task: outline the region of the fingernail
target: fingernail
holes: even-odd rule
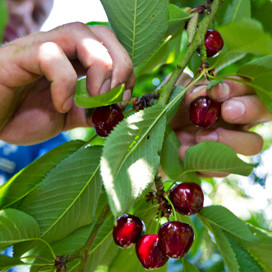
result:
[[[197,137],[197,142],[210,141],[215,141],[215,143],[218,139],[218,135],[216,131],[209,132],[207,131],[201,131]]]
[[[218,85],[211,89],[211,94],[216,100],[220,101],[220,102],[225,100],[229,98],[230,92],[230,88],[228,84],[224,83],[219,83]]]
[[[201,85],[203,86],[199,86],[195,88],[192,92],[193,95],[196,95],[203,90],[207,89],[206,88],[206,85]]]
[[[74,96],[72,96],[68,98],[64,103],[62,107],[62,108],[64,112],[68,112],[72,106],[74,101]]]
[[[107,92],[111,89],[110,87],[111,83],[111,79],[109,78],[105,80],[100,89],[99,94],[103,94]]]
[[[131,97],[131,91],[132,90],[128,89],[124,91],[123,96],[123,100],[125,101],[129,101]]]
[[[226,105],[224,105],[224,113],[225,119],[227,119],[231,121],[235,121],[240,118],[244,115],[246,110],[245,106],[242,102],[235,100],[230,100],[226,102]]]

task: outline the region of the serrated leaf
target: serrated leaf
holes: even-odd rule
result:
[[[225,81],[223,79],[219,78],[211,80],[207,86],[207,90],[211,89],[212,87],[218,85],[219,83],[223,83]]]
[[[272,261],[271,257],[272,251],[272,234],[264,230],[255,227],[250,225],[248,225],[252,233],[258,238],[258,242],[256,243],[251,243],[246,241],[240,240],[239,241],[243,246],[250,254],[252,256],[253,256],[264,269],[266,271],[272,272]]]
[[[249,228],[244,221],[243,221],[236,216],[230,211],[224,207],[222,206],[208,206],[210,207],[205,207],[201,210],[200,215],[206,219],[210,224],[214,225],[231,234],[241,239],[246,241],[255,242],[258,240],[251,232]]]
[[[0,251],[14,244],[35,239],[40,237],[40,231],[39,226],[36,220],[31,216],[21,211],[9,208],[10,209],[0,210]]]
[[[192,264],[184,258],[182,260],[183,268],[183,272],[199,272],[199,270]]]
[[[83,108],[93,108],[98,107],[105,106],[122,102],[123,95],[124,89],[124,84],[116,87],[112,89],[108,92],[97,96],[90,96],[87,91],[86,84],[86,78],[81,78],[83,79],[78,80],[77,87],[75,95],[75,104]]]
[[[193,171],[198,172],[208,171],[215,172],[222,172],[242,175],[247,176],[250,174],[254,167],[254,166],[245,162],[239,158],[232,148],[226,145],[217,142],[205,141],[187,149],[185,153],[184,166],[185,172],[189,172]]]
[[[24,263],[18,259],[13,257],[9,257],[5,255],[0,255],[0,272],[5,272],[11,268],[12,268],[18,265],[23,265]]]
[[[120,41],[129,53],[134,64],[135,67],[148,56],[160,42],[164,37],[168,27],[168,0],[101,0],[108,17],[111,26]]]
[[[158,154],[161,149],[164,136],[164,132],[166,124],[166,117],[164,113],[165,106],[155,105],[131,116],[119,123],[107,139],[105,144],[101,160],[101,173],[105,189],[107,193],[111,210],[115,217],[125,212],[138,197],[147,189],[152,185],[156,173],[159,165],[160,158]]]
[[[51,150],[41,157],[33,162],[29,165],[23,169],[0,187],[0,208],[8,207],[17,202],[30,193],[34,190],[52,169],[59,163],[67,157],[72,154],[85,144],[85,141],[71,141],[63,144]]]
[[[101,181],[99,173],[99,161],[102,147],[97,146],[80,149],[72,154],[62,161],[45,177],[40,185],[24,199],[19,208],[33,216],[38,222],[41,229],[42,236],[45,240],[50,241],[59,240],[78,228],[92,222],[101,190]]]
[[[231,235],[226,234],[226,236],[236,256],[237,260],[239,260],[240,270],[238,271],[245,272],[249,271],[256,272],[264,272],[263,268],[259,265],[257,261],[251,256],[249,252],[245,250],[239,242],[234,239],[233,238]]]

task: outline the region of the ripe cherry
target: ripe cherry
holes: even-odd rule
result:
[[[153,269],[158,268],[162,266],[168,261],[168,257],[163,253],[159,247],[158,242],[159,244],[159,236],[156,234],[152,234],[150,235],[144,235],[140,237],[136,244],[136,253],[138,258],[142,265],[145,269]]]
[[[205,44],[207,55],[207,57],[212,57],[219,53],[223,47],[224,46],[224,42],[219,32],[216,31],[212,29],[209,29],[206,34],[205,37]]]
[[[162,251],[168,256],[172,258],[181,258],[187,253],[191,246],[193,242],[194,237],[194,233],[192,228],[189,224],[180,222],[178,221],[171,221],[173,222],[168,222],[164,224],[160,227],[158,235],[159,237],[159,246]]]
[[[100,107],[94,109],[92,115],[92,124],[95,129],[97,134],[102,137],[106,137],[118,123],[124,119],[124,117],[121,109],[116,105],[112,105],[108,106]]]
[[[113,236],[115,243],[119,246],[123,248],[128,247],[136,243],[139,238],[143,233],[145,228],[144,223],[137,217],[132,215],[126,214],[121,215],[117,220],[117,224],[114,226],[113,231]]]
[[[190,119],[194,125],[207,129],[207,128],[211,128],[220,119],[221,113],[221,104],[218,102],[212,99],[207,96],[200,96],[193,100],[190,105],[189,112]]]
[[[192,215],[197,213],[203,208],[204,196],[203,192],[201,188],[198,184],[194,183],[181,183],[177,185],[170,191],[169,197],[175,208],[177,212],[178,212],[184,215]]]

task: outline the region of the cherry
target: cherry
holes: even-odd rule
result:
[[[160,227],[158,235],[159,237],[159,246],[162,251],[168,256],[172,258],[181,258],[187,253],[191,246],[193,242],[194,237],[194,233],[192,228],[189,224],[180,222],[178,221],[171,221],[173,222],[168,222],[164,224]]]
[[[163,253],[159,247],[158,242],[159,244],[159,236],[156,234],[152,234],[150,235],[144,235],[140,237],[136,244],[136,253],[138,258],[142,265],[145,269],[153,269],[158,268],[162,266],[168,261],[168,257]]]
[[[216,31],[212,29],[209,29],[206,34],[205,37],[205,44],[207,55],[207,57],[212,57],[219,53],[223,47],[224,46],[224,42],[219,32]]]
[[[181,183],[177,185],[170,191],[169,197],[175,208],[177,212],[178,212],[184,215],[192,215],[197,213],[202,209],[204,200],[204,196],[203,192],[201,188],[198,184],[194,183]]]
[[[190,119],[194,125],[207,129],[207,128],[211,128],[220,118],[221,114],[221,104],[218,102],[212,99],[207,96],[200,96],[191,102],[189,110]]]
[[[144,223],[137,217],[132,215],[126,214],[122,214],[117,220],[117,224],[114,226],[113,231],[113,236],[115,243],[119,246],[123,248],[128,247],[136,243],[139,238],[143,233],[145,228]]]
[[[97,134],[102,137],[106,137],[118,123],[124,119],[124,117],[121,109],[116,105],[112,105],[108,106],[100,107],[94,109],[92,115],[92,124],[95,129]]]

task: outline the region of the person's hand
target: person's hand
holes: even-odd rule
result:
[[[184,160],[185,152],[188,148],[198,143],[205,141],[214,141],[223,143],[233,148],[237,153],[248,156],[258,154],[261,150],[263,145],[263,141],[260,135],[248,131],[252,126],[272,120],[272,116],[256,94],[253,88],[247,86],[241,83],[229,80],[225,80],[224,82],[217,85],[208,90],[206,87],[209,82],[202,82],[192,88],[187,92],[183,103],[171,124],[181,144],[179,152],[181,159]],[[222,103],[221,108],[221,121],[216,124],[212,129],[203,129],[195,127],[191,122],[189,118],[189,105],[195,98],[202,95],[206,95]],[[183,74],[178,83],[183,86],[188,84],[191,80],[187,75]],[[212,173],[204,172],[199,174],[207,177],[218,176],[227,176],[223,173]]]
[[[108,91],[112,88],[123,83],[127,90],[133,90],[135,79],[132,62],[127,52],[118,41],[113,32],[105,26],[96,26],[88,27],[81,23],[73,23],[59,27],[48,32],[35,33],[26,37],[21,38],[0,47],[0,139],[6,142],[23,145],[36,143],[44,141],[56,135],[62,131],[78,127],[89,126],[85,113],[85,109],[75,106],[73,97],[76,89],[78,76],[87,75],[87,90],[92,97]]]

